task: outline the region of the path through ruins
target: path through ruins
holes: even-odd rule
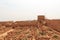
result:
[[[3,37],[7,35],[9,32],[14,31],[14,29],[11,29],[6,32],[0,35],[1,38],[3,35]]]

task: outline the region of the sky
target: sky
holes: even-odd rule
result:
[[[38,15],[43,15],[48,19],[60,19],[60,0],[0,0],[0,21],[11,21],[11,20],[15,21],[20,20],[36,20]]]

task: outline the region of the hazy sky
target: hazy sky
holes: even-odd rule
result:
[[[32,20],[37,19],[37,16],[40,15],[45,15],[47,18],[52,19],[60,19],[60,0],[0,0],[0,21],[13,20]]]

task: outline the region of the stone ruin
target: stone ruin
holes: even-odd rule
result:
[[[25,31],[27,28],[28,32],[30,28],[31,30],[29,31],[33,31],[30,33],[37,38],[36,39],[37,40],[49,40],[51,38],[49,36],[51,36],[53,33],[59,34],[60,36],[60,19],[58,20],[50,20],[45,18],[45,16],[41,15],[39,15],[37,19],[38,20],[26,21],[18,21],[12,22],[14,21],[8,21],[0,22],[0,31],[1,29],[0,34],[6,33],[4,32],[6,32],[11,29],[14,29],[14,31],[8,33],[6,37],[1,37],[1,35],[0,36],[1,40],[15,40],[15,36],[16,38],[16,40],[20,40],[20,36],[21,38],[21,34],[22,36],[25,36],[23,35],[22,35],[24,33],[20,34],[19,34],[22,26],[22,30],[24,30]],[[37,34],[38,32],[37,33],[35,29],[37,29],[35,28],[40,29],[38,30],[45,33],[45,32],[49,32],[47,34],[50,35],[48,36],[46,35],[46,37],[40,37],[39,39],[39,36],[36,36],[36,32]],[[50,32],[47,31],[50,30],[51,31],[52,28],[54,30],[58,32],[52,32],[54,31]],[[33,38],[31,39],[32,40],[32,39],[35,40],[35,39],[33,39],[35,37],[31,37]],[[44,34],[40,33],[41,35],[45,35]],[[19,35],[16,34],[18,32]],[[46,27],[47,27],[47,28],[46,29]],[[48,29],[48,27],[49,27],[49,28]],[[29,40],[29,39],[28,38],[28,40]],[[51,39],[51,40],[52,40],[53,39]],[[23,37],[22,37],[22,38],[23,38]]]

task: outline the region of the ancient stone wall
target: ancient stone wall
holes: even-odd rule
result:
[[[60,20],[54,20],[44,19],[46,18],[42,15],[43,16],[38,16],[38,19],[34,21],[18,21],[14,22],[12,21],[8,21],[0,22],[0,26],[10,27],[14,27],[12,28],[19,26],[20,27],[24,27],[29,26],[27,27],[33,26],[33,27],[37,26],[42,27],[42,25],[45,25],[54,29],[58,31],[60,31]]]

